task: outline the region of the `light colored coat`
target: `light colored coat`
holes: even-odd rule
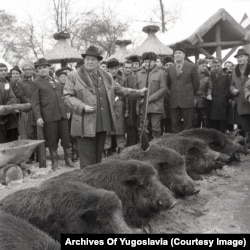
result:
[[[64,89],[64,102],[73,112],[71,127],[71,135],[75,136],[86,137],[96,137],[96,112],[89,113],[85,113],[84,110],[85,105],[93,106],[97,106],[97,102],[93,82],[86,69],[83,66],[77,70],[69,73],[66,82]],[[133,98],[139,98],[141,94],[137,91],[132,89],[125,88],[118,84],[114,82],[111,75],[101,69],[98,69],[98,73],[101,77],[105,86],[110,108],[113,127],[111,132],[116,132],[116,120],[114,108],[115,102],[115,94],[121,95],[125,97],[129,96]]]
[[[148,113],[163,113],[164,111],[164,96],[167,91],[166,76],[164,71],[155,65],[153,69],[150,71],[148,81],[149,79],[149,87],[148,87],[150,92],[149,95]],[[145,68],[144,67],[136,73],[136,88],[139,89],[146,87],[147,72]]]

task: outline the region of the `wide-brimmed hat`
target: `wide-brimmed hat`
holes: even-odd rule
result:
[[[40,60],[39,58],[37,62],[35,62],[35,68],[37,68],[39,66],[51,66],[51,64],[44,58],[40,58]]]
[[[237,57],[241,55],[245,55],[249,56],[249,55],[248,51],[247,53],[245,49],[239,49],[237,53],[234,57]]]
[[[97,47],[93,46],[90,46],[86,51],[86,52],[80,55],[84,58],[87,56],[90,56],[95,57],[100,61],[104,58],[101,56],[99,51]]]

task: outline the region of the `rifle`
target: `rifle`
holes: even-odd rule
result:
[[[147,91],[145,95],[144,96],[143,106],[142,111],[142,119],[143,123],[140,138],[140,142],[141,148],[145,153],[150,147],[150,145],[148,137],[146,128],[147,120],[147,114],[149,98],[150,91],[149,88],[149,75],[150,71],[151,55],[149,58],[149,66],[146,79],[146,85]]]

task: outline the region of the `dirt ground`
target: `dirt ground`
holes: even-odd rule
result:
[[[200,190],[199,194],[182,199],[178,199],[178,204],[171,210],[163,212],[155,217],[151,224],[152,229],[152,233],[250,233],[250,196],[249,192],[250,186],[250,155],[242,157],[242,161],[238,164],[234,164],[230,166],[224,166],[222,170],[215,171],[208,175],[203,176],[203,180],[196,182]],[[65,166],[63,160],[59,160],[60,168],[56,171],[52,171],[49,159],[46,169],[40,169],[34,164],[30,166],[31,173],[22,180],[10,182],[8,186],[0,185],[0,199],[4,198],[5,196],[18,190],[39,185],[44,180],[60,174],[66,171],[71,171],[72,169]],[[79,168],[79,163],[76,163],[76,168]]]

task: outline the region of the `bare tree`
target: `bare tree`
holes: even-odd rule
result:
[[[82,19],[75,27],[72,31],[74,42],[78,49],[84,49],[91,44],[93,44],[97,46],[103,50],[107,52],[107,55],[111,55],[115,49],[115,42],[118,38],[122,37],[123,33],[128,30],[128,23],[118,21],[115,17],[110,9],[103,9],[101,15],[96,14],[94,11],[85,16],[85,19]]]
[[[165,24],[166,26],[165,19],[165,11],[164,7],[163,2],[162,0],[159,0],[161,13],[161,19],[162,33],[165,33],[166,29]]]
[[[165,32],[169,29],[171,29],[180,16],[181,11],[179,6],[173,1],[169,0],[170,1],[164,0],[159,0],[159,5],[152,10],[152,12],[155,16],[155,19],[158,20],[161,27],[161,31],[164,33]],[[159,7],[160,5],[160,9]]]

